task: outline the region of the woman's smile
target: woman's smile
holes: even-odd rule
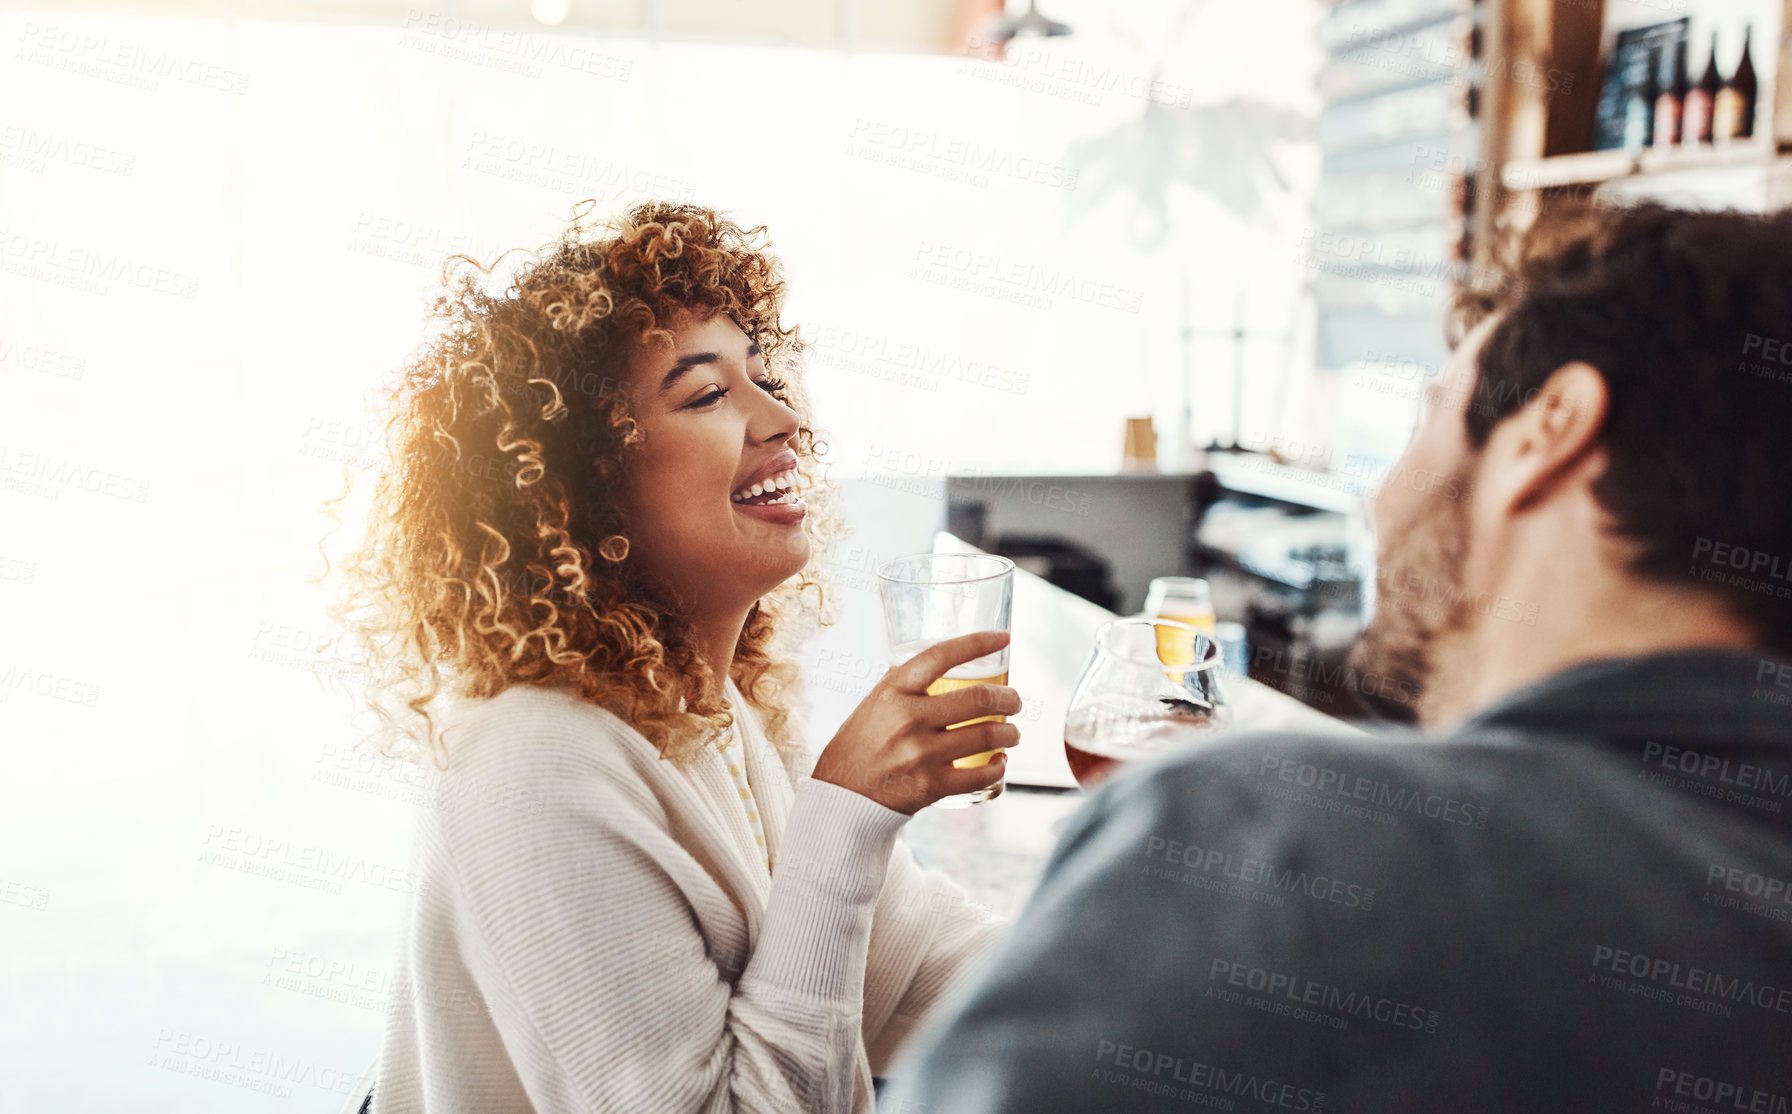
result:
[[[796,469],[797,459],[792,450],[784,450],[755,472],[753,478],[736,489],[729,497],[735,510],[761,520],[781,524],[793,524],[802,521],[807,512],[806,504],[798,494],[803,480]]]
[[[754,494],[735,493],[728,498],[738,511],[769,523],[799,523],[808,512],[808,504],[796,493],[797,485],[801,484],[801,477],[792,471],[766,481],[767,485],[760,491],[761,484],[754,484],[744,490]]]

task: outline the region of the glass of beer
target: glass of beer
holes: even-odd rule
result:
[[[888,562],[878,569],[891,665],[901,664],[936,642],[983,630],[1011,630],[1014,563],[1006,558],[987,554],[945,553],[906,556]],[[1008,684],[1008,646],[1001,650],[950,669],[927,688],[930,696],[981,684]],[[976,792],[946,797],[936,803],[942,807],[964,807],[994,798],[1003,791],[1001,782]],[[988,751],[955,760],[954,767],[965,768],[987,764],[997,752]],[[989,715],[949,725],[948,730],[986,721],[1005,721],[1006,716]]]
[[[1118,762],[1146,759],[1207,738],[1230,722],[1230,712],[1219,684],[1221,657],[1218,645],[1204,633],[1186,624],[1149,615],[1107,621],[1096,633],[1094,647],[1073,693],[1066,714],[1064,746],[1075,779],[1087,790],[1112,771]]]
[[[1179,577],[1157,577],[1149,583],[1144,610],[1145,614],[1197,628],[1210,639],[1217,639],[1217,621],[1207,581],[1201,578]],[[1165,625],[1159,627],[1160,652],[1165,663],[1187,663],[1193,661],[1192,650],[1175,626]]]

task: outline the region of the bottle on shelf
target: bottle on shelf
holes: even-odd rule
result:
[[[1750,45],[1752,26],[1745,26],[1741,57],[1734,73],[1717,95],[1713,111],[1713,134],[1716,141],[1746,140],[1753,136],[1758,97],[1758,81],[1752,64]]]
[[[1686,94],[1681,139],[1682,145],[1707,144],[1713,142],[1713,116],[1716,100],[1723,87],[1724,83],[1719,73],[1716,58],[1717,34],[1712,34],[1712,46],[1707,66],[1698,84]]]
[[[1688,93],[1687,44],[1682,40],[1673,44],[1671,55],[1672,72],[1662,74],[1655,110],[1654,147],[1659,148],[1670,147],[1680,141],[1683,110]]]
[[[1625,105],[1623,146],[1631,151],[1653,144],[1655,125],[1654,117],[1660,92],[1658,78],[1660,63],[1660,48],[1652,48],[1648,56],[1644,83],[1631,94]]]

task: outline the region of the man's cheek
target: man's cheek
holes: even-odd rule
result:
[[[1413,452],[1410,447],[1387,471],[1378,484],[1373,497],[1371,517],[1373,526],[1384,552],[1396,531],[1413,520],[1412,509],[1408,504],[1413,494],[1409,487],[1398,482],[1398,477],[1410,472],[1414,466],[1412,462]]]

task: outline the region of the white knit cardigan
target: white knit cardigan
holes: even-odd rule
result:
[[[523,684],[457,710],[444,734],[450,762],[416,828],[413,856],[421,880],[401,932],[374,1092],[374,1114],[476,1114],[590,1112],[621,1114],[863,1112],[872,1108],[871,1077],[883,1071],[910,1031],[1003,934],[1007,922],[970,903],[945,876],[919,868],[896,835],[908,817],[842,787],[788,771],[732,680],[725,688],[744,729],[749,777],[775,866],[769,876],[724,761],[712,747],[688,770],[672,764],[624,720],[565,691]]]

